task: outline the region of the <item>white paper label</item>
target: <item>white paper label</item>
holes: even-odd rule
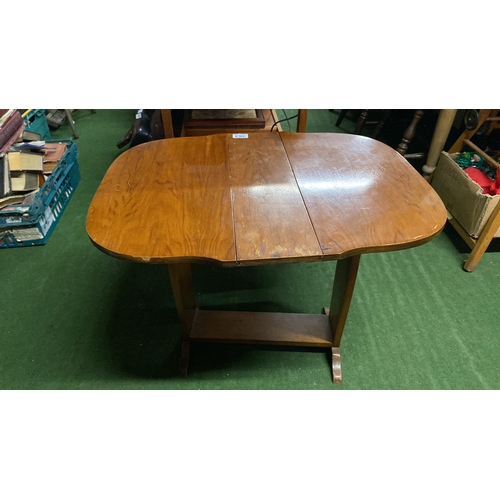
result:
[[[248,134],[233,134],[233,136],[232,137],[236,139],[244,139],[248,138]]]
[[[50,208],[51,207],[47,207],[43,215],[40,220],[40,227],[44,236],[48,233],[47,232],[51,226],[55,219]]]
[[[18,228],[20,229],[12,228],[12,234],[17,241],[20,242],[34,240],[43,239],[44,235],[39,231],[37,227],[27,228]]]
[[[6,223],[10,224],[21,223],[23,220],[23,218],[21,217],[6,217]]]

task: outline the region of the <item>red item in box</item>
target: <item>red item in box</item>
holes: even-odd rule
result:
[[[492,180],[489,176],[484,173],[476,168],[472,167],[464,168],[464,172],[475,182],[482,188],[484,194],[495,195],[500,194],[500,178],[497,174],[497,181]]]

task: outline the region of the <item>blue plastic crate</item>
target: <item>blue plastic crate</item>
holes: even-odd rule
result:
[[[46,141],[51,139],[50,131],[46,117],[45,110],[43,109],[34,109],[29,112],[24,118],[26,125],[26,130],[32,131],[41,135],[41,139]]]
[[[40,245],[46,244],[73,194],[80,180],[80,174],[78,166],[76,144],[69,140],[68,149],[56,168],[36,195],[32,204],[28,207],[19,207],[0,211],[0,248],[7,248]]]

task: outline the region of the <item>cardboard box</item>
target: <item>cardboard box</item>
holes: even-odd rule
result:
[[[454,160],[461,153],[449,154],[442,151],[432,179],[431,184],[442,200],[451,216],[466,230],[469,235],[475,238],[479,237],[490,216],[500,199],[500,195],[493,196],[482,193],[481,187],[470,178],[459,166]],[[494,236],[500,238],[500,228]]]

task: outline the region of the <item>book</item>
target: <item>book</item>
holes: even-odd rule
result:
[[[15,210],[18,213],[27,212],[30,208],[35,199],[39,189],[35,189],[35,190],[29,193],[17,193],[0,199],[0,213],[7,211]]]
[[[0,112],[0,125],[4,123],[16,110],[14,109],[1,109]]]
[[[61,160],[65,153],[67,148],[67,143],[46,143],[45,148],[46,152],[43,158],[43,172],[46,174],[52,173],[57,166],[59,161]]]
[[[26,192],[21,194],[16,194],[4,197],[0,197],[0,209],[9,206],[23,203],[27,196]]]
[[[13,193],[31,191],[38,188],[42,185],[44,180],[43,176],[37,172],[11,172],[10,176],[11,178],[11,187]]]
[[[0,123],[0,151],[5,152],[23,132],[25,125],[21,115],[18,110],[14,110],[5,120],[4,122]]]
[[[24,129],[26,130],[23,130],[22,134],[19,138],[20,141],[41,141],[42,139],[41,134],[28,130]]]
[[[6,160],[4,155],[0,155],[0,199],[10,194],[11,190],[11,182],[9,169],[8,164]]]
[[[17,151],[22,152],[34,152],[44,156],[47,150],[45,147],[45,141],[30,141],[28,142],[16,142],[10,147],[8,152],[13,152]]]
[[[43,172],[43,157],[41,154],[28,152],[10,152],[5,156],[7,156],[9,167],[11,174],[14,172],[24,171],[35,172]]]
[[[9,149],[16,139],[18,137],[21,135],[25,125],[24,121],[21,126],[17,130],[5,144],[5,145],[0,148],[0,153],[6,153]]]

